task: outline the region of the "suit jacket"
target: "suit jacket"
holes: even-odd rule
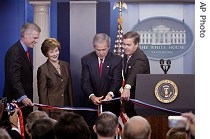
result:
[[[60,66],[61,74],[59,74],[55,67],[52,64],[48,59],[44,64],[39,67],[37,71],[37,83],[38,89],[39,103],[54,106],[73,106],[73,94],[72,87],[71,74],[70,67],[69,63],[60,60],[59,62]],[[52,118],[57,119],[57,115],[53,116],[55,114],[54,113],[58,112],[58,114],[60,113],[56,110],[57,111],[50,111],[52,112],[51,114],[49,110],[45,109],[42,110],[46,111]]]
[[[97,110],[97,106],[93,104],[89,97],[92,93],[93,94],[98,97],[103,96],[105,97],[108,93],[108,92],[112,91],[114,93],[114,97],[120,97],[119,90],[122,84],[122,60],[121,56],[116,55],[109,51],[104,61],[103,66],[101,78],[100,79],[99,70],[99,65],[98,58],[95,52],[94,51],[82,57],[81,60],[82,67],[81,80],[82,90],[83,90],[86,102],[86,106],[92,108],[96,108]],[[108,110],[113,112],[117,115],[119,115],[120,107],[120,101],[114,101],[110,104],[107,104],[103,105],[103,111]],[[94,115],[97,116],[97,113]],[[93,118],[92,118],[92,119],[96,120]]]
[[[33,70],[32,65],[29,61],[27,57],[26,53],[21,44],[20,41],[17,41],[13,46],[9,48],[5,56],[4,66],[5,68],[5,82],[3,96],[6,97],[7,97],[8,102],[11,102],[12,100],[16,100],[20,98],[21,96],[25,95],[33,101]]]
[[[150,74],[150,68],[149,61],[147,57],[143,51],[138,48],[137,49],[128,60],[128,56],[126,55],[125,54],[124,61],[124,70],[125,84],[127,84],[131,85],[130,96],[130,98],[134,99],[135,97],[136,79],[136,75],[139,74]],[[124,105],[125,111],[128,116],[131,117],[137,114],[135,112],[133,103],[129,102],[126,102],[122,105]]]
[[[9,48],[5,56],[4,66],[5,68],[5,83],[4,88],[3,97],[6,97],[8,102],[12,102],[12,100],[16,100],[20,98],[25,95],[33,101],[33,69],[31,61],[30,63],[29,61],[25,51],[23,47],[20,42],[21,41],[17,41],[14,45]],[[21,109],[22,111],[24,123],[26,122],[26,119],[29,114],[33,111],[33,107],[26,106],[28,107],[24,107]],[[19,106],[21,106],[24,104],[20,103],[19,102]]]
[[[128,65],[123,67],[127,69],[124,69],[125,84],[127,84],[131,85],[131,92],[135,90],[136,80],[136,75],[139,74],[150,74],[150,68],[149,61],[147,57],[143,51],[138,48],[137,49],[134,53],[133,53],[131,57],[128,61],[127,63],[127,59],[128,59],[127,55],[125,55],[124,60],[124,65],[126,65],[126,64]]]

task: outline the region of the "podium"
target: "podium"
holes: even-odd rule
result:
[[[138,74],[136,80],[136,86],[135,99],[136,99],[148,104],[170,110],[183,113],[183,112],[187,112],[192,111],[194,114],[195,110],[195,75],[193,74]],[[157,109],[152,109],[154,108],[142,106],[135,104],[135,106],[134,107],[138,115],[150,115],[148,116],[157,115],[165,115],[163,116],[170,115],[181,115],[176,113],[175,113]]]

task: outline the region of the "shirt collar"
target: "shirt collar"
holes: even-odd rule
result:
[[[98,61],[100,61],[101,60],[98,56]],[[103,63],[104,61],[106,59],[103,59]]]
[[[28,47],[23,43],[24,42],[20,40],[20,42],[22,46],[26,53],[27,50],[28,52]]]

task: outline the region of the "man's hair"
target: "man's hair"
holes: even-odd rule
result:
[[[57,121],[57,122],[54,127],[55,134],[57,139],[70,139],[68,138],[77,139],[90,139],[90,133],[89,128],[87,124],[81,115],[71,112],[66,112],[62,113]]]
[[[36,120],[46,117],[49,117],[46,112],[37,110],[36,110],[32,112],[31,112],[26,119],[26,125],[25,125],[29,133],[30,131],[31,133],[31,128],[34,122],[36,122]]]
[[[98,117],[96,120],[95,125],[96,130],[97,134],[103,137],[111,137],[115,136],[116,130],[118,128],[119,122],[118,124],[118,119],[116,115],[114,113],[110,112],[106,111],[108,112],[102,112]]]
[[[41,32],[41,31],[40,27],[36,24],[34,23],[25,23],[22,27],[20,33],[22,38],[25,34],[26,33],[32,33],[30,32],[35,31],[39,33]]]
[[[151,135],[151,127],[148,121],[144,118],[140,116],[134,116],[130,118],[125,124],[123,129],[123,133],[122,138],[125,139],[149,139]]]
[[[102,43],[106,42],[109,48],[111,44],[111,39],[110,38],[107,34],[103,33],[99,33],[95,35],[93,39],[93,44],[95,48],[95,44],[98,43]]]
[[[123,39],[133,38],[134,40],[134,44],[139,44],[140,40],[140,37],[138,33],[133,31],[131,31],[127,32],[127,33],[123,35]]]
[[[54,128],[55,120],[48,117],[47,117],[40,119],[36,120],[36,122],[34,122],[31,128],[31,133],[32,139],[55,139]]]
[[[166,137],[166,139],[187,139],[187,133],[185,129],[186,128],[172,128],[167,132]]]

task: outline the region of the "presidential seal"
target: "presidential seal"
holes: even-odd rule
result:
[[[161,80],[160,83],[159,81],[155,87],[155,95],[158,100],[163,103],[170,103],[174,101],[178,95],[178,90],[177,86],[173,81],[169,80]]]

